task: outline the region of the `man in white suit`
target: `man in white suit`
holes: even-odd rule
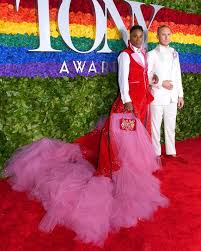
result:
[[[176,158],[175,138],[176,117],[177,113],[177,106],[180,110],[184,106],[183,91],[180,66],[178,53],[174,49],[168,45],[171,41],[171,37],[172,33],[170,28],[165,25],[158,27],[157,36],[159,43],[157,47],[148,53],[148,68],[149,80],[151,87],[152,95],[154,96],[154,100],[151,104],[150,108],[151,114],[151,122],[152,138],[154,147],[157,155],[160,156],[161,152],[160,135],[162,119],[164,119],[165,141],[166,154]],[[153,82],[153,76],[155,73],[158,77],[158,81]]]

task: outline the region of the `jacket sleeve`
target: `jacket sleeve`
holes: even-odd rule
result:
[[[131,102],[131,99],[129,95],[129,85],[128,81],[129,73],[130,62],[130,58],[128,54],[129,53],[123,52],[119,55],[118,60],[118,81],[120,90],[121,98],[121,99],[123,103],[124,104],[128,102]]]
[[[175,68],[175,80],[178,87],[178,97],[183,97],[183,88],[182,84],[181,69],[180,67],[179,56],[177,52],[177,56],[175,66],[176,70]]]
[[[150,53],[149,51],[147,57],[148,69],[148,73],[149,83],[150,85],[155,87],[157,88],[161,88],[162,86],[162,80],[161,82],[160,77],[158,83],[156,84],[153,83],[152,78],[155,73],[155,72],[156,56],[154,51],[150,51]]]

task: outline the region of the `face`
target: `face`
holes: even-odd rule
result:
[[[170,29],[167,27],[163,27],[165,28],[160,29],[160,31],[158,35],[157,36],[158,39],[160,44],[164,46],[168,46],[171,41],[171,37],[172,33]]]
[[[137,29],[137,30],[132,31],[130,35],[130,41],[132,45],[138,48],[140,48],[142,46],[143,42],[143,32],[141,30]]]

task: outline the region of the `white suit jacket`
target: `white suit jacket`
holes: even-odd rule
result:
[[[180,64],[179,60],[179,56],[175,49],[170,47],[165,47],[159,44],[156,48],[149,52],[148,53],[148,70],[149,82],[151,86],[151,90],[153,97],[154,95],[154,101],[150,104],[157,105],[167,105],[171,102],[176,102],[178,101],[178,97],[183,97],[183,89],[182,84]],[[173,85],[173,89],[172,90],[168,90],[162,87],[162,82],[165,80],[171,80]],[[158,76],[159,80],[158,84],[153,84],[152,81],[152,77],[154,73]]]

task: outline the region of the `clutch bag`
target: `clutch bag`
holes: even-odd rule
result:
[[[135,131],[136,129],[136,121],[135,119],[125,118],[124,117],[120,119],[120,129],[122,130],[131,131]]]

